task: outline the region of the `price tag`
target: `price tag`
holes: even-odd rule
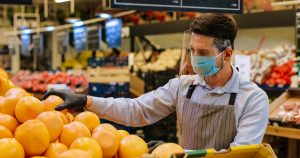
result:
[[[248,81],[250,81],[250,77],[251,63],[251,56],[247,55],[235,55],[235,68],[236,66],[239,70],[239,73],[241,77]]]

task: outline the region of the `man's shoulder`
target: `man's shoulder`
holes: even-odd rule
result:
[[[189,85],[193,83],[194,82],[196,77],[198,76],[194,75],[181,75],[181,76],[174,78],[169,81],[174,82],[178,82],[186,84],[190,84]]]
[[[268,98],[266,92],[259,87],[256,83],[249,81],[246,80],[240,77],[239,90],[240,88],[239,92],[245,97],[249,97],[249,99],[253,98],[254,100],[255,98],[249,96],[257,96],[255,97],[261,96],[266,98],[267,100]]]

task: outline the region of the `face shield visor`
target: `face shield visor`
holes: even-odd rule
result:
[[[224,61],[222,54],[226,49],[227,47],[231,47],[230,40],[224,39],[220,39],[194,33],[190,31],[184,31],[183,43],[181,60],[180,71],[180,75],[190,75],[197,74],[201,77],[210,77],[214,75],[219,72],[222,67],[223,67]]]

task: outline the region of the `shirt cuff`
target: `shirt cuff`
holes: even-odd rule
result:
[[[101,109],[105,109],[104,108],[106,105],[106,100],[105,98],[97,97],[91,97],[92,102],[90,106],[86,108],[88,109],[86,110],[90,110],[89,111],[93,112],[99,116],[99,117],[103,115],[101,112]]]

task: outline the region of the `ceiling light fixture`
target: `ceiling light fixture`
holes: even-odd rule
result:
[[[55,0],[56,3],[61,3],[71,1],[69,0]]]
[[[107,13],[100,13],[97,15],[99,18],[103,18],[108,19],[112,18],[112,15]]]

